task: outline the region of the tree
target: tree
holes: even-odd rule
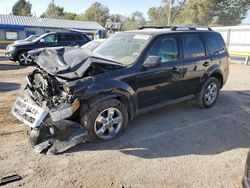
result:
[[[216,8],[214,14],[214,19],[218,25],[225,25],[229,26],[232,25],[236,25],[240,24],[243,19],[246,18],[247,14],[247,12],[250,8],[250,0],[219,0],[218,5],[217,3]]]
[[[216,3],[217,0],[189,0],[185,6],[184,7],[184,8],[177,17],[176,21],[178,24],[185,25],[208,25],[213,22],[214,12],[214,10]]]
[[[148,13],[149,19],[152,25],[159,26],[166,26],[168,25],[169,9],[171,3],[171,11],[170,26],[171,24],[171,23],[175,22],[175,20],[177,16],[184,6],[187,0],[162,0],[162,5],[159,7],[153,7],[148,10]]]
[[[126,17],[122,15],[118,14],[113,14],[111,15],[110,15],[109,19],[111,20],[109,21],[116,22],[124,22],[126,19]]]
[[[103,26],[105,26],[106,22],[109,17],[109,9],[105,6],[100,3],[96,2],[95,2],[80,16],[77,19],[85,21],[93,21],[97,22]]]
[[[75,13],[68,12],[64,12],[64,14],[63,19],[72,20],[76,20],[77,16],[77,14]]]
[[[59,6],[57,6],[53,3],[50,3],[47,8],[46,12],[45,12],[40,16],[43,18],[56,18],[58,19],[63,18],[64,14],[64,8]]]
[[[247,12],[250,8],[250,0],[189,0],[184,8],[180,13],[178,16],[178,23],[180,23],[186,25],[200,25],[221,26],[225,26],[236,25],[240,24],[242,20],[246,17],[247,13]]]
[[[137,11],[133,13],[132,14],[132,15],[126,18],[126,19],[123,24],[123,29],[126,30],[132,30],[137,29],[142,26],[146,23],[146,21],[145,17],[144,17],[142,12]]]
[[[26,16],[32,16],[31,11],[32,5],[29,1],[23,0],[19,0],[13,5],[12,9],[12,13],[13,15]]]
[[[168,22],[168,16],[169,8],[162,6],[158,7],[153,7],[148,10],[148,13],[149,19],[152,25],[157,26],[167,26]]]

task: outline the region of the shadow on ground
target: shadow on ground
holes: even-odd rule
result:
[[[26,68],[26,66],[22,66],[17,63],[13,62],[14,63],[16,64],[12,64],[6,63],[7,64],[4,63],[0,63],[0,71],[7,70],[17,70],[21,69]]]
[[[20,89],[21,85],[22,84],[17,83],[7,82],[0,82],[0,92],[4,92],[16,90]]]
[[[215,106],[209,109],[201,109],[195,106],[194,101],[190,101],[185,103],[170,106],[142,115],[131,121],[124,134],[120,137],[109,142],[93,144],[93,143],[83,144],[69,150],[65,153],[100,150],[116,150],[128,155],[151,159],[152,158],[159,158],[179,156],[194,154],[195,155],[212,155],[238,148],[249,148],[250,144],[250,96],[249,91],[237,92],[239,91],[221,91],[220,96]]]

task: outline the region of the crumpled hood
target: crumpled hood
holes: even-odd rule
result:
[[[81,78],[85,72],[90,66],[93,63],[104,64],[117,65],[122,67],[122,64],[116,62],[106,58],[97,54],[94,54],[90,51],[85,50],[80,48],[64,47],[57,47],[55,48],[49,48],[33,51],[31,55],[39,55],[36,62],[38,66],[47,72],[52,75],[56,75],[65,78],[73,79],[76,78]]]

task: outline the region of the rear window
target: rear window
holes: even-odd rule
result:
[[[183,38],[183,42],[184,58],[186,59],[190,58],[203,57],[205,56],[205,47],[203,42],[200,36],[192,35],[184,35]]]
[[[225,52],[226,51],[225,44],[221,36],[219,35],[221,34],[215,33],[206,33],[204,36],[208,50],[209,54],[220,54]]]

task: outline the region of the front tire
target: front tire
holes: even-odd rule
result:
[[[102,101],[96,105],[92,107],[85,113],[83,115],[81,118],[81,124],[87,129],[90,140],[94,142],[112,140],[123,132],[128,122],[128,115],[127,110],[124,104],[118,100],[114,99],[109,99],[111,100]]]
[[[18,55],[18,61],[20,65],[27,66],[31,65],[33,62],[31,56],[27,53],[29,52],[20,52]]]
[[[216,102],[218,97],[221,86],[221,85],[218,79],[214,77],[209,77],[205,83],[203,85],[197,97],[197,102],[200,107],[205,108],[209,108],[213,106]]]

